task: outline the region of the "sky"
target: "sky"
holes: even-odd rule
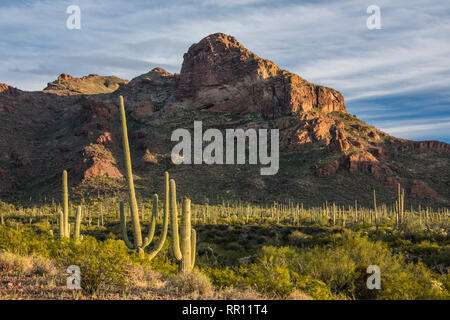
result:
[[[409,139],[450,141],[450,0],[347,1],[227,0],[136,0],[132,1],[102,0],[57,1],[53,0],[1,0],[0,8],[0,81],[24,90],[41,90],[63,72],[78,77],[90,74],[113,75],[126,79],[131,79],[156,67],[162,67],[171,72],[180,72],[184,54],[192,44],[213,33],[221,32],[235,36],[246,48],[313,83],[331,87],[343,93],[348,111],[370,124],[395,136]],[[81,11],[81,29],[67,29],[66,22],[70,15],[66,12],[69,5],[78,5]],[[365,23],[370,16],[366,10],[371,4],[380,7],[381,28],[370,30]]]

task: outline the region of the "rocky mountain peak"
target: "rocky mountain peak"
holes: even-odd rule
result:
[[[43,91],[49,93],[60,95],[92,94],[109,93],[117,90],[122,83],[128,83],[128,81],[114,76],[103,76],[92,74],[79,78],[63,73],[54,81],[49,83]]]
[[[191,107],[197,109],[238,113],[259,113],[268,118],[277,118],[281,116],[316,110],[328,113],[334,111],[346,112],[344,100],[341,94],[336,90],[312,84],[296,75],[280,68],[273,62],[259,57],[247,49],[233,37],[222,33],[217,33],[208,36],[190,47],[184,58],[178,85],[178,98]]]

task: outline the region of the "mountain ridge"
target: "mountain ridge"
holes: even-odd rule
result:
[[[105,77],[94,75],[77,78],[63,74],[42,91],[26,92],[4,84],[0,84],[0,113],[6,125],[0,129],[0,193],[5,197],[28,196],[38,185],[50,191],[57,183],[60,171],[67,168],[74,183],[73,187],[82,190],[95,188],[94,180],[108,179],[107,184],[120,188],[122,173],[117,107],[119,94],[124,96],[130,124],[130,133],[135,171],[142,183],[157,186],[155,177],[165,170],[171,170],[175,176],[181,176],[181,188],[194,188],[190,192],[218,195],[249,201],[263,201],[278,197],[300,198],[306,203],[312,198],[322,198],[321,192],[331,200],[346,202],[350,200],[345,188],[356,191],[355,197],[370,198],[366,191],[374,188],[380,190],[380,199],[388,199],[395,193],[399,182],[406,190],[408,195],[420,202],[449,205],[448,173],[444,173],[449,164],[450,145],[443,142],[431,141],[416,142],[393,137],[361,121],[347,112],[342,95],[334,89],[312,84],[299,76],[282,69],[272,62],[261,58],[247,49],[232,36],[215,33],[192,45],[185,55],[180,74],[173,74],[161,68],[156,68],[129,81],[112,76]],[[228,128],[280,128],[280,150],[282,154],[280,173],[273,177],[260,178],[251,167],[175,166],[170,162],[170,131],[180,127],[192,128],[193,119],[203,120],[205,127]],[[216,187],[208,189],[203,184],[211,184]],[[197,178],[198,183],[188,183]]]

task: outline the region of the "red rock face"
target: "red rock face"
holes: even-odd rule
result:
[[[83,162],[89,166],[84,172],[84,179],[96,176],[106,176],[110,178],[120,178],[123,176],[116,166],[114,159],[108,156],[107,150],[103,144],[91,145],[83,149],[82,154],[83,158]]]
[[[110,178],[120,178],[123,176],[119,170],[114,165],[107,161],[103,160],[97,160],[99,161],[94,161],[94,162],[91,167],[88,168],[84,173],[84,178],[86,179],[91,177],[100,176],[106,176]]]
[[[422,141],[406,143],[394,147],[391,151],[395,154],[411,151],[416,151],[420,153],[427,153],[434,152],[442,154],[450,154],[450,144],[442,142],[436,141],[430,140],[432,141]]]
[[[328,147],[330,151],[344,152],[348,150],[349,149],[351,145],[347,138],[345,131],[344,125],[345,124],[341,122],[337,122],[331,129],[332,138]]]
[[[177,93],[179,99],[192,108],[214,111],[222,111],[238,113],[260,113],[267,118],[276,118],[284,115],[315,110],[326,112],[339,111],[346,112],[343,96],[334,89],[314,85],[294,74],[281,69],[271,61],[262,59],[242,46],[234,37],[218,33],[209,36],[192,46],[184,56],[184,61],[181,70]]]

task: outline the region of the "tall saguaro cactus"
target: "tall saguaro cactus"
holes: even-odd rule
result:
[[[185,199],[183,202],[180,235],[178,228],[178,216],[176,200],[176,186],[175,182],[172,178],[170,181],[171,207],[172,233],[172,239],[173,253],[177,261],[180,261],[179,269],[183,274],[191,271],[195,265],[196,245],[196,232],[191,226],[191,203],[190,199]]]
[[[63,237],[70,237],[69,221],[69,217],[68,192],[68,184],[67,171],[65,170],[63,171],[62,180],[62,187],[63,191],[62,196],[62,200],[63,214],[62,219],[60,222],[60,236]]]
[[[139,220],[139,215],[137,203],[135,195],[134,181],[133,179],[131,159],[128,137],[127,128],[126,117],[124,105],[124,101],[122,96],[120,96],[120,111],[122,130],[122,137],[124,157],[126,176],[128,186],[130,206],[131,212],[131,220],[133,229],[134,241],[134,248],[140,251],[143,245],[141,230]]]
[[[74,238],[77,240],[81,239],[80,238],[81,220],[82,216],[82,211],[81,206],[78,206],[77,209],[76,218],[74,234]]]
[[[68,188],[68,183],[67,172],[68,171],[64,170],[62,176],[62,211],[59,211],[59,233],[61,238],[70,238],[69,210],[69,204],[68,197],[69,199]],[[74,235],[75,240],[80,238],[81,220],[82,220],[81,213],[81,207],[79,205],[77,208]]]
[[[136,198],[132,170],[131,158],[128,137],[125,111],[123,97],[120,95],[120,110],[122,129],[123,148],[127,182],[128,186],[133,236],[133,244],[129,239],[127,234],[125,210],[125,206],[123,201],[120,202],[120,219],[123,239],[128,248],[136,250],[142,257],[144,254],[144,249],[153,241],[156,226],[158,203],[158,196],[156,193],[153,197],[153,212],[148,233],[143,242],[141,228],[139,220],[139,213]],[[149,253],[149,259],[152,259],[162,248],[167,236],[169,213],[169,187],[168,185],[169,177],[166,171],[165,176],[166,197],[165,198],[163,230],[159,241],[154,250]]]
[[[378,231],[378,217],[377,206],[376,197],[376,193],[375,189],[373,189],[373,193],[374,209],[374,216],[376,227],[376,231]]]

